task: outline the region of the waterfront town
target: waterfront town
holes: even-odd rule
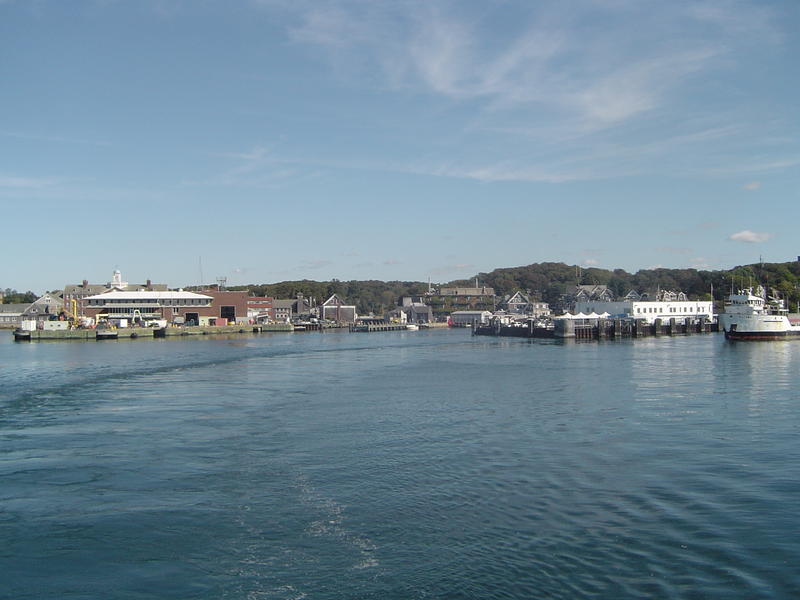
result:
[[[659,290],[651,297],[648,293],[631,290],[623,297],[616,297],[607,285],[579,285],[561,296],[555,306],[531,298],[530,292],[521,290],[500,296],[490,287],[480,285],[477,279],[472,287],[429,286],[425,293],[397,298],[397,305],[383,314],[359,314],[355,299],[345,298],[335,293],[326,298],[305,297],[301,292],[289,299],[253,295],[247,290],[227,290],[222,282],[196,290],[174,289],[163,283],[124,281],[120,270],[115,270],[110,280],[103,283],[83,282],[65,285],[63,290],[47,293],[29,303],[0,303],[0,327],[14,329],[20,339],[96,338],[139,337],[145,335],[258,331],[286,331],[310,329],[348,328],[352,331],[374,331],[448,326],[474,328],[478,333],[535,337],[574,337],[575,326],[605,320],[639,321],[650,326],[658,322],[715,322],[713,301],[691,299],[681,291]],[[567,327],[564,321],[576,321]]]

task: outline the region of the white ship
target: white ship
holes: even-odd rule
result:
[[[800,324],[795,324],[790,321],[783,300],[773,297],[766,301],[766,293],[760,285],[754,292],[752,288],[741,289],[737,294],[731,294],[725,306],[725,312],[719,315],[719,322],[725,334],[726,339],[739,340],[768,340],[800,338]]]

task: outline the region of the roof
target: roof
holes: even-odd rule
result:
[[[106,293],[90,296],[85,299],[90,300],[95,299],[112,300],[122,300],[151,299],[157,300],[178,299],[193,299],[214,300],[211,296],[184,291],[151,291],[146,290],[142,291],[132,291],[128,292],[116,291],[111,291]]]
[[[31,304],[21,303],[15,303],[13,304],[0,304],[0,313],[21,313],[25,311]]]
[[[344,301],[337,294],[333,293],[325,302],[323,302],[322,306],[352,306],[350,305],[346,305]]]

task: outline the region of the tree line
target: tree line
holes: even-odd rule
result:
[[[574,290],[576,285],[607,285],[618,298],[633,290],[652,295],[658,290],[682,291],[691,299],[710,300],[713,289],[714,300],[721,302],[732,290],[763,285],[774,295],[779,295],[794,309],[800,301],[800,261],[783,263],[767,263],[738,266],[728,270],[666,269],[645,269],[632,273],[619,269],[584,268],[563,263],[546,262],[517,267],[501,268],[466,279],[449,282],[445,286],[473,287],[477,276],[480,285],[493,288],[498,297],[510,295],[519,290],[529,293],[533,299],[555,304],[561,296]],[[228,289],[247,289],[254,295],[293,299],[299,293],[321,303],[333,294],[339,295],[344,301],[354,303],[360,314],[372,313],[381,314],[396,306],[403,296],[422,295],[428,290],[428,283],[401,281],[341,281],[335,279],[324,282],[305,280],[232,287]]]
[[[728,270],[664,269],[646,269],[631,273],[618,269],[583,268],[579,266],[552,262],[536,263],[525,266],[501,268],[466,279],[449,282],[444,286],[473,287],[477,276],[479,285],[494,288],[495,294],[501,298],[520,290],[530,294],[532,300],[539,300],[554,304],[561,296],[574,290],[576,285],[607,285],[618,298],[632,290],[652,294],[659,289],[685,292],[690,299],[710,300],[713,288],[714,299],[720,302],[733,290],[761,285],[788,302],[789,307],[795,310],[800,302],[800,261],[779,263],[761,263],[738,266]],[[307,279],[266,284],[253,284],[228,287],[232,290],[248,290],[251,295],[288,299],[301,294],[319,305],[335,293],[346,302],[355,304],[359,314],[382,314],[397,306],[402,296],[422,296],[428,289],[428,283],[408,281],[350,280],[315,281]],[[7,287],[4,291],[3,304],[32,303],[38,298],[31,290],[23,293]]]
[[[38,297],[33,291],[19,292],[17,290],[10,288],[6,288],[3,291],[2,298],[0,298],[0,303],[7,304],[32,304]]]
[[[498,295],[510,294],[517,290],[528,291],[537,299],[553,304],[562,295],[575,289],[575,285],[605,285],[619,298],[631,291],[653,293],[660,289],[685,292],[690,299],[710,300],[712,292],[715,300],[722,301],[732,290],[763,285],[773,295],[780,296],[794,308],[800,300],[800,262],[764,263],[739,266],[729,270],[668,269],[664,268],[640,270],[635,273],[629,273],[622,269],[583,268],[562,263],[541,263],[520,267],[497,269],[489,273],[480,273],[478,277],[482,285],[493,287]]]

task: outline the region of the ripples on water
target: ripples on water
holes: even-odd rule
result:
[[[0,597],[5,598],[655,598],[793,598],[800,594],[798,574],[798,374],[800,343],[728,343],[714,335],[581,344],[473,338],[464,330],[375,334],[307,334],[221,339],[83,343],[0,344]]]

